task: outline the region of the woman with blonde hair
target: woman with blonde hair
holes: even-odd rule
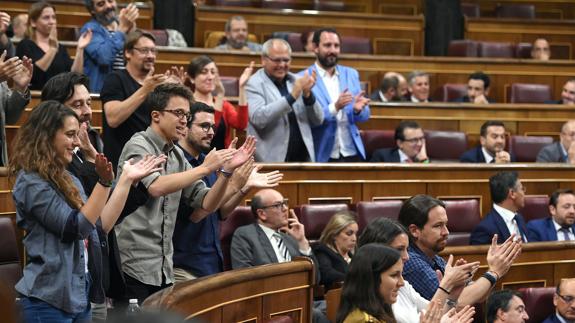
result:
[[[19,43],[16,50],[16,55],[20,57],[26,56],[32,59],[34,65],[34,69],[30,87],[33,90],[41,90],[45,83],[52,77],[63,72],[75,71],[79,73],[83,73],[83,67],[84,49],[90,43],[93,33],[89,30],[80,36],[77,43],[76,51],[74,60],[71,59],[66,49],[58,40],[56,15],[55,8],[52,4],[44,1],[40,1],[31,5],[28,14],[28,30],[26,34],[26,38]]]
[[[16,177],[13,190],[13,198],[16,207],[17,225],[27,233],[23,241],[28,259],[22,277],[15,287],[20,296],[24,322],[91,322],[90,301],[101,302],[104,297],[102,283],[102,263],[99,240],[96,227],[101,227],[105,232],[109,232],[122,211],[131,186],[150,173],[162,169],[157,167],[165,158],[148,156],[136,163],[126,162],[123,166],[123,172],[115,184],[114,192],[110,195],[114,175],[111,165],[101,153],[96,156],[95,167],[99,179],[90,197],[85,196],[80,180],[66,170],[79,143],[79,121],[75,112],[57,101],[44,101],[33,110],[28,119],[21,127],[14,141],[12,157],[10,161],[10,175]]]
[[[319,268],[321,276],[320,284],[324,285],[329,290],[335,283],[343,281],[356,246],[358,228],[355,213],[350,211],[341,211],[334,214],[324,229],[320,237],[319,244],[314,247],[314,253],[319,263]]]

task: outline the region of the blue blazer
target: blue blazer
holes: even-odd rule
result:
[[[510,237],[510,233],[502,217],[495,209],[491,209],[485,218],[475,227],[470,236],[470,245],[476,245],[491,244],[491,240],[494,234],[498,234],[498,243],[502,243]],[[526,224],[522,216],[518,214],[518,226],[521,234],[530,239],[527,233]]]
[[[542,323],[561,323],[561,322],[557,317],[556,313],[553,313],[553,314],[546,318]]]
[[[538,219],[530,221],[527,225],[528,233],[528,238],[530,242],[545,241],[557,241],[558,239],[556,230],[551,217],[549,217],[542,219]],[[575,232],[575,223],[571,228],[572,231]]]
[[[312,132],[315,151],[315,157],[317,162],[326,162],[329,160],[335,140],[335,135],[337,127],[337,119],[329,111],[329,106],[331,99],[315,65],[315,63],[306,69],[310,75],[313,69],[318,75],[316,83],[312,89],[313,94],[323,110],[324,116],[324,120],[322,124],[312,128]],[[370,111],[369,106],[365,106],[361,113],[357,114],[353,112],[353,106],[354,100],[346,106],[343,109],[347,116],[349,122],[348,127],[351,136],[359,155],[365,160],[366,156],[365,151],[356,122],[364,122],[368,120],[370,115]],[[354,96],[361,92],[361,90],[358,73],[355,69],[339,65],[336,68],[339,74],[339,79],[340,93],[347,89]]]
[[[478,146],[463,153],[460,158],[460,162],[465,163],[486,163],[485,157],[484,156],[482,152],[481,145]],[[510,158],[511,162],[515,162],[516,160],[514,154],[510,154]]]

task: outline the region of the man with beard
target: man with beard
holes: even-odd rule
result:
[[[398,216],[398,220],[407,230],[409,235],[408,260],[404,263],[403,276],[424,299],[431,300],[438,289],[448,294],[450,298],[462,300],[467,304],[471,299],[475,301],[483,295],[487,295],[490,289],[494,287],[497,281],[507,273],[513,262],[521,254],[521,243],[515,240],[513,235],[500,245],[496,243],[497,238],[490,239],[491,246],[488,251],[486,261],[488,265],[488,271],[475,281],[471,281],[473,274],[469,275],[469,284],[462,289],[447,290],[439,286],[438,270],[445,275],[446,261],[438,255],[446,246],[449,233],[447,227],[448,219],[444,202],[427,195],[420,194],[411,197],[403,203]]]
[[[556,312],[544,320],[543,323],[564,323],[575,322],[575,279],[572,278],[568,279],[562,279],[558,285],[553,299],[553,303],[556,309]]]
[[[371,94],[370,98],[372,102],[380,102],[385,103],[392,102],[401,101],[401,97],[399,95],[399,79],[394,75],[392,76],[385,76],[382,80],[379,88]]]
[[[534,219],[527,224],[527,228],[529,237],[529,241],[533,242],[542,241],[575,241],[575,192],[570,189],[558,189],[550,196],[548,209],[551,216],[539,219]]]
[[[337,64],[340,51],[340,37],[335,29],[325,28],[314,31],[313,41],[315,45],[316,62],[307,69],[308,74],[316,73],[319,77],[312,91],[324,111],[324,121],[320,126],[312,128],[315,149],[316,161],[321,162],[357,162],[366,160],[365,150],[356,123],[368,121],[370,115],[369,100],[361,89],[359,79],[358,72],[354,69]]]
[[[114,70],[124,69],[124,60],[122,53],[126,36],[130,31],[134,30],[136,26],[135,22],[139,15],[138,9],[133,3],[124,8],[117,15],[117,7],[116,0],[85,0],[86,7],[92,16],[92,19],[83,26],[81,30],[81,34],[85,33],[89,28],[93,33],[92,40],[85,50],[84,67],[84,73],[90,78],[91,84],[90,91],[98,94],[101,90],[106,76]]]
[[[242,201],[252,188],[267,188],[277,186],[283,175],[277,171],[264,174],[257,173],[258,167],[253,168],[253,162],[249,162],[237,169],[232,177],[227,189],[231,191],[231,198],[224,202],[218,211],[206,215],[196,221],[189,219],[194,210],[184,203],[180,203],[173,239],[174,249],[173,261],[174,265],[174,277],[176,282],[189,280],[217,273],[223,271],[223,257],[219,235],[219,221],[223,221]],[[215,134],[215,109],[201,102],[194,102],[190,108],[191,120],[188,124],[188,131],[186,137],[179,140],[178,144],[190,164],[195,168],[203,164],[206,156],[210,151],[210,146]],[[212,187],[217,179],[217,173],[213,172],[202,178],[207,187]]]
[[[479,104],[488,104],[494,102],[488,98],[490,86],[490,79],[488,75],[482,72],[473,72],[468,78],[467,91],[467,95],[452,100],[452,102],[472,103]]]
[[[505,132],[506,132],[504,123],[500,121],[487,121],[481,126],[480,133],[480,145],[472,149],[465,152],[460,158],[460,162],[467,163],[506,163],[515,162],[515,156],[505,151]]]
[[[136,132],[145,130],[150,123],[149,108],[146,104],[145,99],[157,86],[167,80],[167,75],[161,74],[153,75],[157,50],[155,44],[155,39],[150,33],[135,31],[128,35],[125,46],[124,53],[127,62],[125,70],[114,71],[106,77],[101,94],[104,113],[103,124],[103,130],[104,152],[110,162],[117,168],[120,154],[124,145]]]
[[[494,175],[489,179],[489,185],[493,206],[490,211],[474,229],[470,236],[470,245],[489,244],[495,234],[498,238],[498,241],[501,242],[507,239],[515,233],[517,239],[527,243],[527,230],[525,221],[522,216],[517,211],[524,207],[526,190],[518,177],[518,173],[514,172],[501,172]]]
[[[226,22],[225,27],[225,42],[215,47],[215,49],[224,50],[236,50],[251,51],[262,52],[262,45],[257,43],[251,42],[248,41],[248,26],[246,20],[241,16],[233,16]]]

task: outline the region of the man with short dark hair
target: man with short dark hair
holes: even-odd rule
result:
[[[384,103],[397,101],[401,101],[401,97],[399,94],[399,80],[396,76],[392,75],[393,76],[385,76],[382,80],[379,88],[372,93],[370,98],[372,102],[380,102]]]
[[[248,41],[248,25],[245,19],[241,16],[234,16],[229,18],[225,25],[225,42],[215,47],[215,49],[224,50],[233,50],[254,51],[258,52],[262,51],[262,45],[260,44]]]
[[[373,162],[410,163],[428,163],[429,161],[426,152],[424,132],[417,122],[413,121],[402,121],[395,130],[395,139],[397,147],[395,148],[382,148],[375,151],[370,161]]]
[[[197,221],[193,221],[189,217],[194,210],[184,203],[179,206],[177,219],[173,236],[174,252],[173,260],[175,281],[185,281],[217,273],[223,271],[223,256],[219,236],[219,222],[224,220],[246,196],[252,188],[264,188],[277,186],[283,175],[277,171],[266,173],[258,173],[252,162],[247,162],[232,175],[231,184],[227,187],[229,196],[222,204],[218,210]],[[199,167],[204,163],[206,156],[211,150],[211,143],[214,136],[215,123],[214,108],[200,102],[194,102],[191,107],[191,116],[186,137],[179,140],[178,144],[188,162],[194,167]],[[218,179],[217,173],[213,172],[202,178],[207,187],[212,187]]]
[[[467,95],[453,100],[453,102],[473,103],[480,104],[485,104],[492,103],[492,101],[488,99],[488,97],[490,86],[490,79],[488,75],[482,72],[476,72],[471,74],[468,78],[467,89]]]
[[[548,42],[545,38],[538,38],[533,42],[531,52],[531,58],[537,60],[543,61],[547,61],[550,59],[551,53],[550,46]]]
[[[527,225],[529,241],[533,242],[540,241],[575,241],[575,192],[570,189],[557,189],[551,196],[549,200],[549,212],[552,216],[547,218],[531,220]]]
[[[129,34],[126,40],[124,52],[127,62],[125,70],[117,70],[107,76],[100,96],[103,104],[103,130],[104,152],[110,162],[117,168],[120,154],[124,145],[136,132],[145,130],[150,123],[149,107],[146,103],[146,97],[160,84],[169,78],[164,74],[153,74],[157,50],[154,36],[146,32],[136,31]]]
[[[498,121],[492,121],[487,121],[481,126],[480,133],[480,145],[462,154],[460,158],[460,162],[467,163],[504,163],[515,162],[515,156],[505,151],[505,137],[506,131],[504,122]]]
[[[570,323],[575,322],[575,279],[571,278],[569,279],[561,279],[561,280],[556,289],[553,299],[553,303],[556,309],[555,313],[546,318],[542,323]]]
[[[429,74],[425,72],[416,70],[410,73],[407,78],[409,91],[410,95],[409,101],[415,103],[422,103],[429,102],[430,80]]]
[[[446,246],[449,233],[447,226],[448,219],[444,203],[430,196],[419,194],[411,197],[403,203],[398,216],[398,221],[408,230],[410,242],[408,250],[409,259],[405,264],[403,270],[403,278],[410,282],[414,289],[425,299],[430,300],[437,291],[439,284],[437,272],[445,273],[446,261],[438,255]],[[471,299],[475,302],[484,298],[497,281],[506,274],[514,260],[520,254],[521,244],[509,239],[499,246],[493,238],[487,256],[488,271],[471,285],[464,288],[459,298],[464,304],[469,304]],[[445,293],[450,294],[451,290],[444,290]]]
[[[93,18],[83,26],[80,32],[83,34],[88,30],[92,30],[92,39],[89,45],[85,48],[84,65],[84,73],[91,79],[91,86],[90,91],[94,93],[99,93],[103,86],[105,77],[114,70],[119,70],[124,68],[124,60],[122,53],[126,36],[129,32],[135,30],[136,26],[136,20],[139,16],[139,12],[136,6],[132,3],[128,5],[117,13],[117,5],[116,0],[84,0],[87,9]]]
[[[500,290],[491,294],[487,300],[486,305],[486,317],[487,323],[523,323],[530,318],[529,317],[522,299],[521,298],[519,293],[511,290]]]
[[[185,137],[188,123],[191,119],[190,108],[193,97],[191,91],[182,85],[173,83],[158,85],[147,99],[151,123],[146,130],[134,134],[124,147],[119,161],[121,165],[126,161],[133,159],[137,160],[149,155],[166,155],[167,160],[163,169],[159,172],[154,172],[141,180],[140,185],[148,197],[134,211],[126,216],[121,223],[115,225],[126,285],[125,301],[132,298],[143,300],[152,294],[174,283],[173,262],[173,247],[172,238],[180,202],[186,204],[193,210],[189,215],[189,219],[196,222],[217,210],[229,197],[227,188],[234,171],[252,157],[255,147],[253,137],[248,137],[244,145],[238,149],[213,150],[206,157],[203,164],[194,168],[188,163],[182,150],[173,143]],[[216,182],[209,189],[201,179],[218,170]],[[118,168],[117,177],[121,176],[122,168]]]
[[[313,41],[315,45],[314,50],[316,57],[316,62],[305,70],[310,74],[315,73],[318,77],[315,86],[311,89],[323,110],[324,120],[321,125],[312,128],[316,158],[317,162],[355,162],[364,161],[366,157],[365,150],[356,123],[368,121],[370,115],[369,100],[361,89],[358,73],[355,69],[338,64],[338,59],[340,52],[340,36],[334,28],[322,28],[314,32]]]
[[[557,163],[562,163],[575,164],[575,120],[567,120],[562,126],[560,134],[559,141],[553,143],[545,146],[540,150],[536,158],[536,162]]]
[[[563,86],[560,100],[545,102],[547,103],[554,104],[575,105],[575,78],[574,78],[567,80]]]
[[[513,235],[514,233],[519,241],[528,242],[527,228],[523,217],[516,212],[524,206],[524,200],[526,191],[518,176],[517,172],[513,171],[511,172],[500,172],[490,177],[489,182],[491,196],[493,204],[493,208],[475,228],[472,232],[470,238],[470,245],[489,244],[495,234],[500,244]]]

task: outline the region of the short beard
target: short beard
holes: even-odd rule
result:
[[[336,66],[338,61],[338,57],[336,56],[335,55],[335,60],[331,61],[332,60],[328,59],[328,56],[320,56],[318,55],[317,57],[318,61],[322,67],[326,68],[330,68]]]
[[[108,18],[107,16],[108,12],[104,12],[104,13],[95,14],[93,15],[94,19],[104,26],[107,26],[115,22],[119,23],[119,21],[117,15],[112,16],[114,17]]]
[[[248,42],[244,41],[239,42],[234,40],[230,38],[231,39],[227,39],[227,44],[231,47],[235,49],[243,49],[246,45],[247,43]]]

